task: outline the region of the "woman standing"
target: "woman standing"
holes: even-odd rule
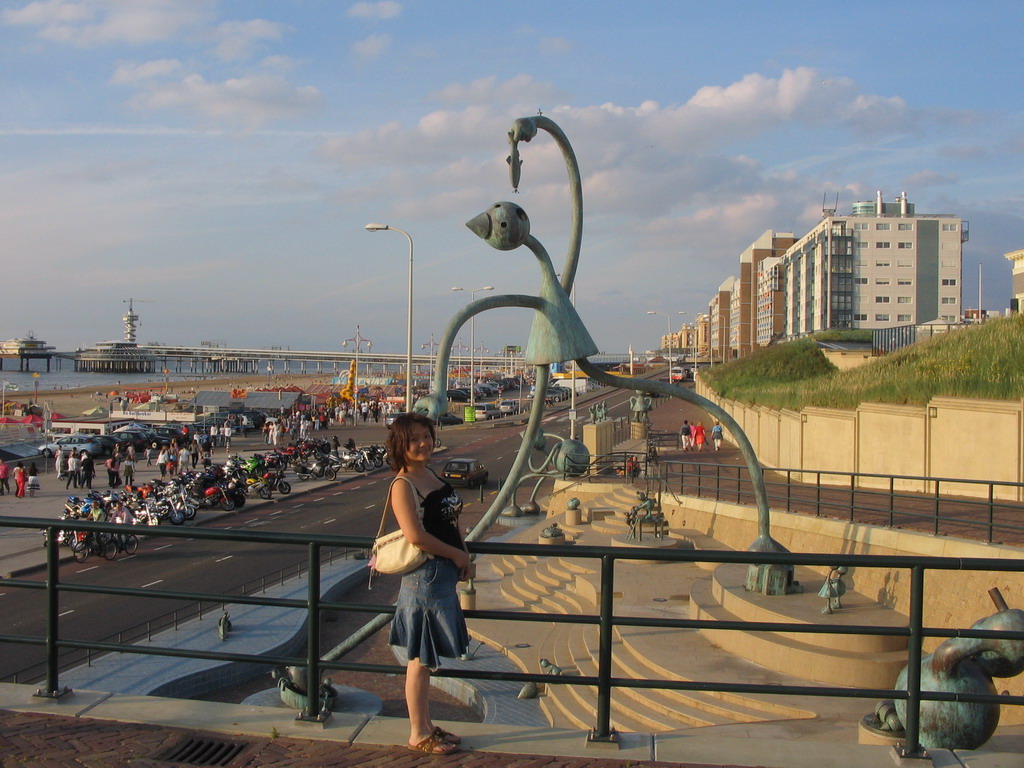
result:
[[[405,692],[410,722],[409,749],[439,756],[457,751],[461,738],[434,725],[429,716],[430,672],[440,667],[440,657],[456,658],[468,650],[468,632],[456,592],[456,583],[471,577],[471,561],[458,528],[458,518],[462,508],[462,500],[449,484],[442,480],[427,466],[435,446],[434,422],[419,413],[408,413],[395,420],[387,439],[388,454],[396,476],[389,491],[391,508],[406,539],[433,557],[417,569],[403,576],[388,643],[405,649],[408,657]]]
[[[27,482],[26,473],[23,463],[19,461],[16,465],[13,474],[15,482],[15,496],[21,498],[25,496],[26,482]]]

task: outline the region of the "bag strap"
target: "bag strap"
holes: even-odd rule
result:
[[[382,536],[386,527],[386,520],[387,513],[391,499],[392,490],[396,481],[401,480],[405,480],[419,496],[418,490],[411,480],[405,477],[396,477],[389,486],[388,493],[383,507],[381,520],[378,531],[375,538]],[[419,516],[422,521],[422,512],[419,512]]]

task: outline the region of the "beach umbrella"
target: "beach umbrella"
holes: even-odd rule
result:
[[[108,413],[107,409],[97,406],[88,410],[84,411],[82,415],[89,416],[106,416]]]

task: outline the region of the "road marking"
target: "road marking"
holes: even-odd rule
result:
[[[343,495],[344,491],[339,491],[335,493],[332,495],[335,496]]]
[[[319,502],[325,500],[326,497],[320,497],[313,500],[315,502]]]
[[[325,520],[321,522],[322,525],[326,525],[332,523],[336,521],[336,517],[331,519]]]
[[[75,612],[73,608],[69,610],[65,611],[58,614],[58,617],[62,617],[70,614]]]
[[[364,509],[373,509],[377,507],[377,505],[375,504],[370,504],[372,505],[365,506]]]
[[[79,574],[87,572],[95,569],[99,567],[95,564],[94,566],[88,567],[75,572]]]
[[[154,549],[157,551],[168,548],[174,546],[174,543],[167,543],[169,544],[162,545]]]
[[[165,580],[161,579],[160,579],[153,582],[143,585],[140,588],[144,589],[158,584],[163,582]]]
[[[222,562],[233,558],[233,555],[229,555],[222,558],[216,559],[215,562]]]

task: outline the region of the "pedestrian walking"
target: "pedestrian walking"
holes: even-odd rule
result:
[[[120,484],[120,456],[116,450],[106,461],[105,465],[108,475],[108,486],[111,488],[117,488]]]
[[[30,497],[34,497],[41,488],[40,480],[38,476],[38,469],[36,464],[32,461],[27,471],[27,483],[28,493]]]
[[[66,490],[73,486],[76,490],[79,486],[80,476],[80,457],[73,451],[69,453],[67,460],[66,485]]]
[[[15,496],[19,498],[24,498],[25,494],[27,480],[26,473],[23,462],[19,461],[15,467],[13,475],[15,483]]]
[[[125,486],[132,485],[134,481],[135,463],[134,455],[129,454],[125,459],[122,465],[123,482]]]
[[[168,451],[167,447],[161,447],[157,456],[156,462],[160,475],[161,479],[165,479],[167,474],[168,455]]]
[[[702,423],[698,422],[693,425],[692,432],[692,438],[695,450],[702,452],[706,441],[706,434],[705,429]]]
[[[684,420],[683,424],[680,430],[680,434],[683,450],[687,451],[691,449],[693,445],[692,440],[692,429],[688,421],[689,420]]]
[[[159,453],[159,448],[158,443],[154,441],[147,447],[146,454],[146,466],[153,466],[153,461]]]
[[[0,457],[0,496],[4,495],[11,492],[10,483],[10,477],[11,469],[9,464]]]
[[[80,486],[92,490],[92,483],[95,476],[95,466],[94,461],[91,456],[87,451],[83,451],[81,455],[79,474],[80,472]]]
[[[719,451],[720,449],[723,438],[723,429],[719,422],[716,421],[711,430],[711,437],[715,451]]]

